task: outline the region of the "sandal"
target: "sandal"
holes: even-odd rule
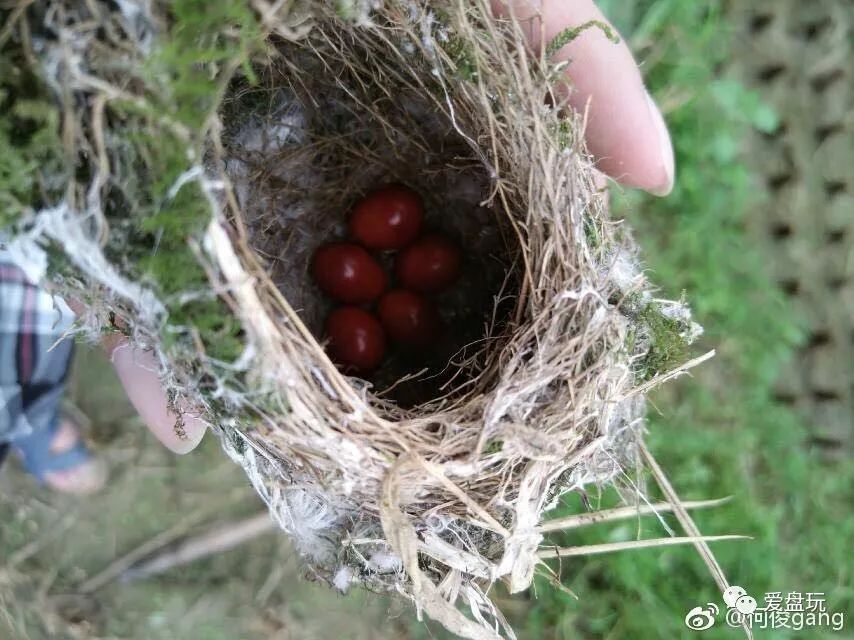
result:
[[[102,489],[106,479],[106,468],[102,461],[94,458],[87,448],[81,437],[80,429],[74,421],[65,417],[57,417],[46,430],[39,431],[21,439],[16,439],[12,444],[13,448],[19,456],[26,471],[31,474],[41,483],[61,492],[76,494],[90,494]],[[67,440],[72,440],[69,446],[64,446]]]

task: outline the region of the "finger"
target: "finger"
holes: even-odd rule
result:
[[[132,347],[127,338],[120,333],[112,333],[101,338],[102,345],[109,355],[127,396],[146,425],[163,445],[175,453],[183,454],[191,451],[199,444],[206,430],[206,424],[188,407],[182,407],[179,426],[179,416],[168,409],[168,401],[158,375],[158,363],[151,352]],[[87,306],[73,297],[66,302],[78,317],[84,315],[88,312]],[[117,324],[124,326],[118,318]]]
[[[162,444],[175,453],[183,454],[192,451],[199,443],[204,435],[206,428],[204,422],[191,411],[182,411],[179,424],[179,416],[169,410],[167,398],[158,375],[158,364],[152,352],[135,348],[122,337],[115,335],[104,341],[106,349],[110,352],[113,364],[131,402],[147,426]]]
[[[597,160],[597,167],[623,184],[644,189],[657,195],[665,195],[671,191],[675,174],[672,144],[662,115],[649,96],[634,58],[623,40],[618,43],[611,42],[601,28],[595,26],[587,29],[553,55],[553,61],[570,61],[566,71],[569,81],[558,88],[573,108],[580,112],[587,111],[587,126],[585,134],[589,149]],[[520,23],[533,50],[538,52],[562,32],[593,20],[609,24],[592,0],[492,0],[493,10],[499,17],[514,16]]]

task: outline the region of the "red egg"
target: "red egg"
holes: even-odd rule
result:
[[[373,191],[357,204],[352,213],[349,223],[349,229],[351,236],[367,248],[375,250],[389,250],[402,248],[414,240],[421,230],[423,219],[423,206],[419,195],[411,189],[402,185],[391,185]]]
[[[434,304],[428,299],[422,295],[401,289],[397,289],[388,292],[381,297],[378,306],[378,315],[383,327],[390,338],[395,341],[403,344],[419,346],[427,345],[436,338],[440,323],[439,316]]]
[[[326,320],[325,332],[329,340],[327,348],[333,360],[346,371],[364,374],[372,371],[378,367],[384,357],[386,345],[385,333],[380,323],[375,316],[355,306],[343,306],[333,311]]]
[[[314,277],[321,289],[335,300],[346,303],[355,304],[370,302],[377,299],[387,287],[388,279],[380,264],[362,247],[349,243],[332,243],[320,247],[314,254],[312,269]]]
[[[461,251],[455,243],[446,237],[438,234],[428,234],[418,240],[400,253],[396,261],[396,275],[403,287],[423,293],[435,293],[447,288],[454,283],[459,276],[462,259]]]

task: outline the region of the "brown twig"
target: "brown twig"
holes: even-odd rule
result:
[[[545,521],[537,528],[543,533],[557,531],[597,524],[603,522],[630,518],[673,511],[678,507],[669,503],[664,502],[652,504],[620,507],[608,510],[588,512]],[[730,498],[723,499],[687,502],[680,504],[683,509],[705,508],[717,506],[726,503]]]
[[[100,589],[119,577],[126,570],[145,557],[183,535],[194,526],[208,515],[209,510],[202,510],[191,514],[168,529],[159,533],[139,546],[112,562],[101,571],[78,586],[77,591],[84,594],[91,593]]]
[[[158,553],[154,556],[128,567],[120,574],[119,579],[124,582],[146,578],[163,573],[173,568],[188,564],[196,560],[228,550],[275,530],[275,524],[267,511],[249,518],[216,525],[201,534],[194,536]]]
[[[716,583],[722,593],[726,591],[729,585],[726,575],[691,517],[688,513],[675,490],[666,475],[648,449],[645,442],[641,439],[640,448],[643,457],[651,470],[656,481],[667,499],[674,507],[674,513],[684,529],[693,539],[694,544]],[[751,628],[744,621],[742,626],[748,638],[752,640],[753,636]]]
[[[538,553],[539,559],[563,558],[567,557],[595,555],[620,551],[655,547],[702,543],[714,541],[749,539],[749,537],[736,535],[723,535],[721,536],[701,536],[673,537],[599,544],[574,547],[552,548],[544,548]]]

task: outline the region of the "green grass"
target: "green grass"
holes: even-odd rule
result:
[[[606,2],[605,8],[639,55],[650,90],[664,107],[676,148],[678,176],[675,192],[664,200],[632,193],[615,193],[615,215],[628,217],[645,252],[652,278],[669,298],[685,293],[706,333],[699,350],[717,348],[718,356],[691,377],[658,394],[650,418],[648,443],[683,499],[734,496],[728,504],[694,516],[705,534],[739,533],[753,536],[751,541],[717,543],[713,548],[731,582],[744,587],[760,601],[766,591],[826,592],[830,611],[854,610],[849,541],[854,533],[854,520],[850,512],[854,471],[852,463],[825,464],[807,452],[805,427],[791,411],[774,401],[771,385],[801,337],[798,321],[764,271],[764,259],[745,232],[744,220],[756,202],[741,147],[751,127],[766,131],[776,127],[775,116],[754,93],[712,71],[728,60],[727,23],[717,3],[662,0],[631,3]],[[653,638],[694,637],[682,623],[689,608],[708,602],[723,602],[696,551],[687,547],[621,553],[563,563],[563,582],[579,596],[578,601],[540,582],[533,607],[522,624],[524,638]],[[576,545],[667,535],[654,519],[607,526],[554,538],[558,544]],[[798,633],[778,630],[759,637],[824,637],[819,629]],[[738,632],[719,623],[702,637],[738,638]],[[616,503],[610,492],[600,498],[603,505]],[[582,510],[578,499],[565,510]]]
[[[272,638],[378,640],[401,637],[399,629],[412,615],[400,605],[358,589],[346,598],[325,586],[304,580],[299,558],[284,536],[268,533],[236,548],[171,570],[158,577],[132,582],[112,581],[89,597],[79,595],[79,586],[123,555],[169,530],[196,534],[263,511],[264,505],[246,480],[245,472],[225,457],[216,438],[210,434],[191,456],[175,456],[160,445],[141,423],[101,350],[78,350],[68,396],[94,420],[88,436],[94,451],[106,453],[111,478],[105,490],[93,498],[76,500],[41,487],[21,470],[14,457],[5,463],[0,478],[0,640],[73,640],[96,638],[121,640],[268,640]]]

